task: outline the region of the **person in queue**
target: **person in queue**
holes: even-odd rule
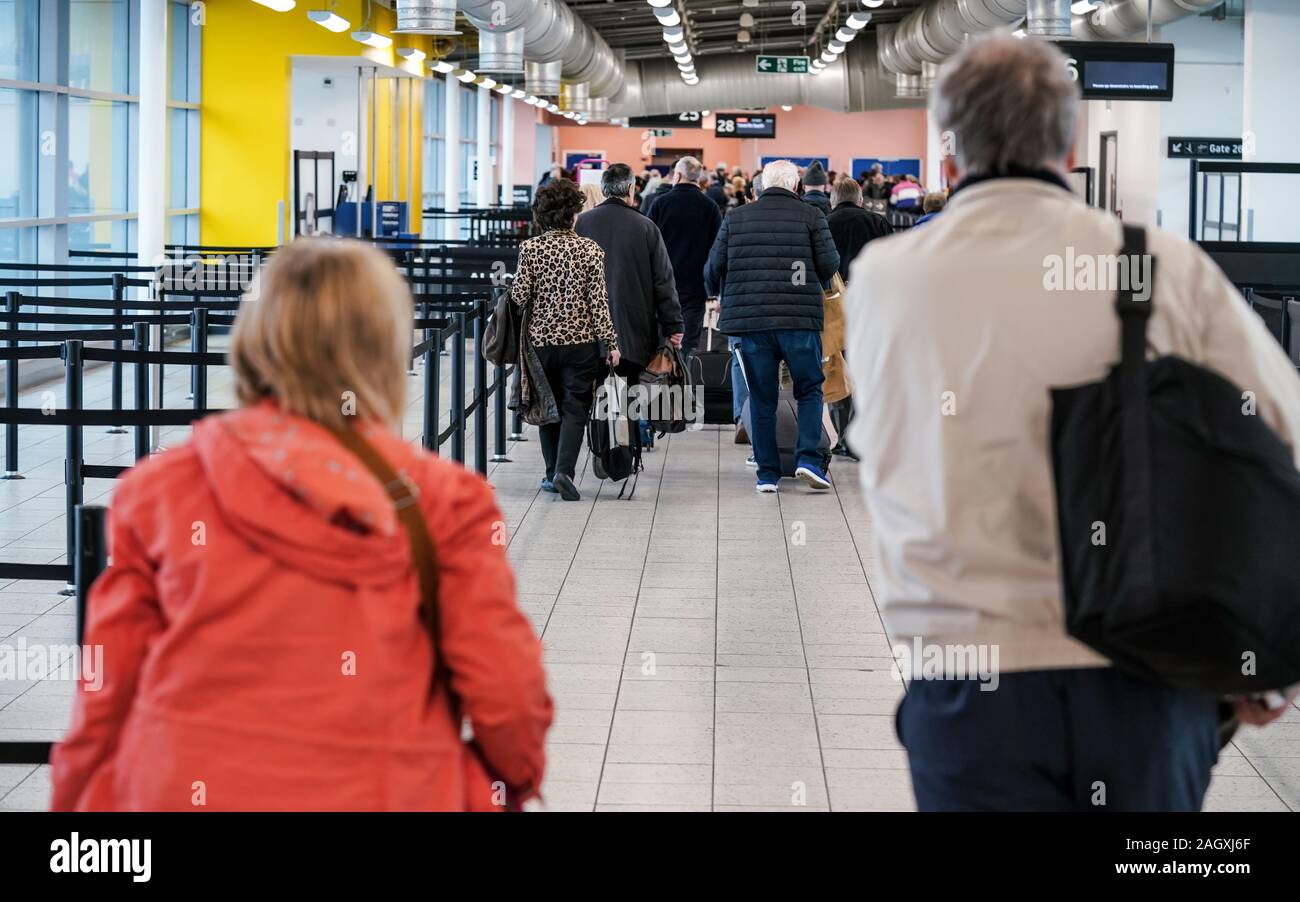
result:
[[[704,273],[707,294],[722,298],[718,331],[738,338],[750,399],[750,434],[757,470],[756,490],[761,493],[776,493],[781,471],[776,432],[776,415],[780,386],[779,364],[784,360],[790,371],[797,411],[796,477],[820,492],[831,487],[818,446],[822,433],[822,362],[823,292],[837,271],[840,262],[824,214],[798,197],[799,170],[789,159],[769,162],[762,172],[762,193],[758,200],[732,211],[725,219],[709,254]]]
[[[828,176],[820,161],[814,160],[805,170],[802,177],[803,192],[800,198],[805,202],[815,207],[828,217],[831,212],[832,206],[828,191]]]
[[[519,801],[537,793],[543,777],[544,738],[552,718],[537,637],[516,603],[514,580],[503,546],[494,540],[502,516],[485,479],[402,439],[401,430],[412,330],[412,300],[405,283],[382,252],[360,242],[303,237],[276,251],[240,309],[229,349],[241,409],[201,420],[185,444],[141,462],[123,477],[114,494],[108,527],[112,562],[90,591],[85,642],[108,649],[101,689],[78,688],[70,731],[51,756],[54,810],[463,810],[466,806],[466,747],[446,689],[453,690],[488,767]],[[405,480],[436,551],[438,650],[426,628],[412,550],[393,496],[343,438],[364,444]],[[430,686],[437,653],[450,681]]]
[[[660,232],[671,261],[674,280],[684,322],[682,348],[685,354],[693,354],[700,345],[708,295],[704,283],[704,269],[710,250],[722,224],[722,213],[698,186],[703,167],[696,157],[687,156],[678,160],[673,169],[673,189],[657,202],[650,218]]]
[[[832,193],[833,208],[828,218],[828,225],[840,259],[839,274],[847,283],[851,264],[870,242],[890,234],[893,230],[884,216],[865,209],[863,193],[858,183],[847,175],[835,182]],[[853,459],[857,457],[848,444],[847,433],[853,414],[853,402],[850,396],[827,405],[830,418],[837,434],[837,441],[831,450],[832,454]]]
[[[674,270],[660,232],[652,221],[638,212],[633,205],[634,182],[631,167],[616,162],[604,170],[600,188],[605,199],[593,209],[579,216],[575,228],[577,234],[598,244],[603,252],[607,294],[620,350],[619,372],[633,385],[664,341],[680,348],[683,338],[683,317],[674,282]]]
[[[943,161],[948,183],[957,186],[941,217],[869,247],[853,262],[849,283],[847,361],[860,391],[849,439],[862,459],[859,470],[882,569],[876,598],[895,649],[984,649],[995,666],[989,678],[947,668],[912,679],[895,719],[921,810],[1199,810],[1218,751],[1217,699],[1133,677],[1066,632],[1049,426],[1053,388],[1100,381],[1119,358],[1120,332],[1113,290],[1044,289],[1044,261],[1065,253],[1110,260],[1122,248],[1122,224],[1107,212],[1090,208],[1069,189],[1080,92],[1053,44],[1007,36],[972,41],[944,65],[931,97],[938,128],[955,137],[955,155]],[[1147,228],[1148,249],[1158,266],[1147,337],[1153,351],[1208,366],[1255,393],[1258,413],[1300,460],[1300,380],[1286,355],[1217,266],[1197,246],[1162,229]],[[1240,719],[1261,722],[1271,715],[1238,701]]]
[[[942,211],[947,201],[947,196],[943,191],[928,192],[924,197],[922,205],[923,215],[918,218],[914,225],[919,226],[933,219]]]
[[[524,241],[520,247],[518,267],[511,296],[519,306],[531,306],[528,337],[540,360],[561,415],[561,421],[539,426],[540,440],[546,470],[541,483],[542,490],[559,494],[564,501],[577,501],[582,497],[575,483],[576,465],[593,399],[593,383],[602,371],[602,357],[617,368],[622,357],[608,302],[603,249],[593,240],[579,236],[574,229],[575,219],[583,208],[583,194],[573,182],[560,178],[539,190],[534,202],[534,221],[542,234]]]

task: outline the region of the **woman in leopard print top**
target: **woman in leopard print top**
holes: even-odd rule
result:
[[[553,179],[538,191],[534,204],[534,219],[544,233],[521,244],[517,273],[512,288],[512,299],[522,306],[531,305],[527,339],[536,352],[561,414],[560,422],[538,427],[546,469],[541,485],[543,490],[560,494],[565,501],[579,500],[580,494],[573,481],[578,456],[592,402],[594,382],[603,372],[602,357],[617,366],[620,354],[607,296],[603,252],[596,242],[578,236],[573,230],[575,216],[583,209],[584,197],[576,185],[567,179]]]

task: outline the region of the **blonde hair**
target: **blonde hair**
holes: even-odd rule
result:
[[[581,191],[584,197],[584,202],[581,212],[586,212],[593,209],[605,200],[604,194],[598,185],[592,183],[588,183],[581,186]]]
[[[361,242],[328,238],[299,238],[276,252],[243,298],[233,331],[229,357],[235,373],[237,398],[246,407],[270,397],[285,411],[334,428],[344,427],[352,417],[377,419],[392,428],[399,428],[404,408],[408,362],[413,339],[412,297],[404,280],[384,253]]]

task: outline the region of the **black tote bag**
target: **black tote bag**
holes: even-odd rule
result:
[[[1289,449],[1260,417],[1250,413],[1243,391],[1218,374],[1175,356],[1146,359],[1146,328],[1153,302],[1134,300],[1132,290],[1120,290],[1115,303],[1121,323],[1121,361],[1102,382],[1052,390],[1051,438],[1067,631],[1131,673],[1172,686],[1217,694],[1258,693],[1300,683],[1300,477]],[[1140,228],[1125,225],[1123,255],[1145,255],[1146,235]],[[1155,260],[1147,275],[1154,286]]]

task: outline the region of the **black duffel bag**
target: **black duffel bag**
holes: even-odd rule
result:
[[[1115,301],[1121,324],[1121,361],[1102,382],[1052,391],[1051,435],[1067,631],[1121,668],[1166,685],[1215,694],[1247,694],[1282,689],[1300,680],[1300,479],[1291,452],[1269,426],[1246,405],[1242,390],[1218,374],[1172,355],[1146,360],[1146,326],[1153,306],[1121,288]],[[1142,229],[1125,225],[1123,253],[1133,262],[1146,253],[1146,236]],[[1155,260],[1148,270],[1149,286],[1154,286]]]

